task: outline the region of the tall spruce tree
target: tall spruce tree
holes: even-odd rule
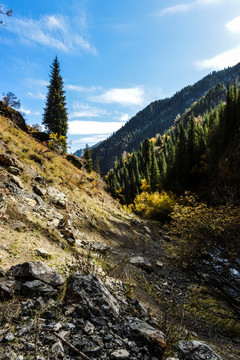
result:
[[[68,124],[67,123],[68,118],[67,117],[66,101],[65,92],[63,89],[63,80],[60,74],[60,65],[57,56],[56,56],[51,66],[50,83],[48,86],[48,92],[46,101],[46,105],[44,109],[43,119],[43,123],[46,128],[48,133],[52,133],[60,135],[66,137],[67,133]]]

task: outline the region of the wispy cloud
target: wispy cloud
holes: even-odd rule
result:
[[[129,114],[124,114],[120,117],[120,121],[125,122],[129,120],[130,118]]]
[[[43,93],[39,92],[35,93],[35,94],[31,92],[28,92],[27,95],[28,96],[34,99],[39,99],[44,100],[46,97]]]
[[[224,0],[198,0],[188,3],[184,3],[172,6],[165,8],[158,13],[158,16],[171,15],[171,14],[182,13],[186,13],[196,8],[200,7],[213,5],[219,3],[223,1]]]
[[[238,34],[240,33],[240,16],[238,16],[236,17],[226,24],[225,26],[229,31],[233,33]]]
[[[75,111],[71,112],[69,116],[70,119],[75,119],[81,117],[89,118],[96,117],[100,117],[106,115],[107,115],[107,111],[103,109],[96,107],[90,106],[87,104],[82,104],[78,102],[76,102],[73,104],[73,108]]]
[[[90,100],[95,102],[112,104],[110,103],[117,103],[123,105],[143,105],[145,101],[144,91],[142,87],[134,87],[132,88],[116,88],[110,89],[104,92],[103,94],[95,96],[90,97]]]
[[[95,91],[99,89],[101,89],[101,88],[94,86],[86,87],[77,85],[67,84],[66,87],[67,90],[78,92],[90,92]]]
[[[84,137],[82,137],[76,140],[72,141],[72,144],[95,144],[105,139],[106,139],[109,134],[99,134],[101,135],[96,135]]]
[[[86,52],[96,54],[96,49],[81,33],[77,32],[71,24],[71,19],[56,14],[54,15],[46,15],[41,17],[38,20],[29,18],[13,18],[9,24],[8,29],[18,35],[23,42],[27,45],[31,45],[34,43],[53,48],[65,52]]]
[[[162,10],[159,14],[159,16],[162,16],[170,14],[180,13],[184,13],[188,12],[191,8],[193,4],[179,4],[181,5],[177,5],[169,7],[168,7]]]
[[[31,110],[29,109],[25,109],[25,108],[21,106],[21,108],[19,110],[20,112],[25,114],[28,115],[32,114]]]
[[[73,121],[69,121],[69,134],[71,135],[75,135],[104,134],[110,134],[116,131],[123,126],[123,122],[109,122],[87,121],[75,120]]]
[[[202,70],[203,69],[211,69],[213,70],[222,69],[229,66],[232,66],[240,62],[240,46],[237,47],[221,53],[214,57],[209,59],[200,60],[195,63],[198,69]]]
[[[24,78],[24,82],[28,85],[28,87],[32,88],[41,87],[45,87],[49,84],[48,81],[42,79],[38,79],[29,78],[25,79]]]

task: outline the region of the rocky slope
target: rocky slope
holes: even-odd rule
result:
[[[44,142],[36,141],[30,128],[9,117],[0,116],[0,264],[2,268],[0,272],[0,325],[1,359],[9,360],[36,359],[40,360],[89,358],[94,359],[161,359],[170,355],[185,359],[201,359],[200,354],[212,353],[210,359],[219,359],[213,350],[198,341],[206,341],[216,346],[223,359],[237,359],[240,345],[237,339],[211,325],[184,309],[189,300],[189,293],[194,282],[185,274],[175,268],[164,254],[164,245],[170,241],[160,224],[144,221],[122,211],[121,207],[104,191],[104,184],[96,174],[86,174],[83,163],[73,156],[62,156],[49,150]]]

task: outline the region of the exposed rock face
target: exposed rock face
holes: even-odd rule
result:
[[[22,115],[17,111],[9,107],[2,101],[0,101],[0,115],[1,115],[8,118],[12,120],[13,123],[23,130],[23,131],[28,132],[28,129],[24,119]]]
[[[55,188],[50,186],[50,187],[47,188],[47,191],[50,198],[54,204],[62,208],[66,208],[67,204],[67,202],[66,195]]]
[[[34,280],[32,281],[28,281],[22,284],[21,289],[21,294],[25,296],[32,297],[37,296],[40,294],[42,295],[40,296],[54,297],[57,295],[58,291],[51,286],[52,285],[47,284],[42,281],[38,280]]]
[[[120,313],[120,306],[117,300],[111,295],[109,291],[103,283],[97,276],[92,274],[87,276],[81,276],[81,274],[77,272],[72,276],[70,278],[67,286],[66,295],[66,300],[77,303],[83,304],[85,303],[93,314],[92,316],[111,316],[118,317]],[[101,303],[101,307],[99,306]]]
[[[126,324],[126,328],[129,334],[134,338],[136,342],[140,341],[144,343],[148,348],[151,352],[153,354],[157,356],[162,355],[163,355],[164,351],[166,347],[166,342],[165,335],[160,331],[154,328],[147,323],[137,318],[128,318]]]
[[[34,192],[38,195],[40,196],[44,196],[47,192],[45,189],[38,185],[34,185],[33,188]]]
[[[85,277],[78,271],[68,279],[65,300],[55,299],[59,286],[64,280],[61,276],[39,261],[38,263],[25,263],[12,267],[7,273],[16,277],[6,277],[0,278],[0,297],[5,300],[15,295],[15,302],[18,294],[29,298],[27,299],[19,299],[18,313],[14,313],[13,317],[16,328],[14,334],[7,329],[0,331],[0,358],[5,359],[5,354],[11,354],[11,359],[22,360],[31,352],[38,352],[37,360],[51,360],[62,359],[69,360],[81,358],[99,360],[113,359],[124,360],[161,360],[166,346],[165,335],[158,329],[150,325],[154,322],[146,309],[142,309],[136,299],[129,299],[124,296],[124,285],[111,278],[106,278],[106,283],[100,280],[97,275],[91,274]],[[209,345],[196,341],[180,341],[179,346],[179,360],[222,360]],[[131,317],[138,312],[139,318]],[[36,346],[36,330],[37,332],[37,349]]]
[[[3,194],[0,193],[0,218],[4,216],[7,208],[8,201],[8,197]]]
[[[0,278],[0,298],[5,299],[12,298],[15,293],[19,291],[20,287],[20,285],[15,279],[6,277],[8,278],[2,277],[4,278]]]
[[[17,185],[18,188],[23,189],[24,187],[19,177],[15,175],[11,174],[9,174],[9,177],[10,181],[16,185]]]
[[[141,268],[147,272],[147,273],[151,273],[153,270],[153,268],[150,262],[142,257],[140,256],[135,256],[137,257],[133,257],[130,259],[130,263],[136,266]]]
[[[28,280],[30,281],[35,280],[39,280],[50,285],[54,287],[57,287],[63,285],[65,280],[64,279],[60,274],[53,270],[45,264],[42,262],[26,262],[22,264],[21,264],[11,267],[9,271],[8,270],[7,275],[11,275],[20,280]]]
[[[68,154],[66,155],[66,159],[70,162],[76,167],[79,169],[82,169],[83,167],[83,163],[82,159],[81,159],[74,155]]]
[[[216,353],[212,348],[211,346],[205,343],[200,341],[196,341],[192,340],[193,341],[180,341],[178,345],[179,357],[180,360],[201,360],[205,359],[214,360],[222,360],[222,358],[218,355]]]
[[[0,164],[6,166],[14,166],[15,168],[16,164],[16,160],[14,158],[7,154],[1,153],[0,156]]]

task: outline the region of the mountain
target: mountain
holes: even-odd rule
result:
[[[110,137],[104,141],[92,151],[93,161],[97,157],[99,158],[101,173],[105,174],[113,165],[116,157],[120,158],[122,153],[125,151],[130,152],[138,149],[140,144],[144,139],[154,137],[157,133],[162,134],[174,124],[175,119],[182,115],[193,104],[207,94],[206,93],[219,83],[222,83],[226,86],[228,82],[232,82],[236,76],[239,80],[240,63],[236,65],[220,71],[215,71],[205,77],[193,85],[184,88],[173,96],[162,100],[154,101],[128,121],[124,126]]]
[[[84,152],[84,149],[80,149],[78,150],[72,154],[78,157],[82,157]],[[99,142],[95,144],[88,148],[91,150],[98,146],[103,142],[101,141],[99,141]]]

